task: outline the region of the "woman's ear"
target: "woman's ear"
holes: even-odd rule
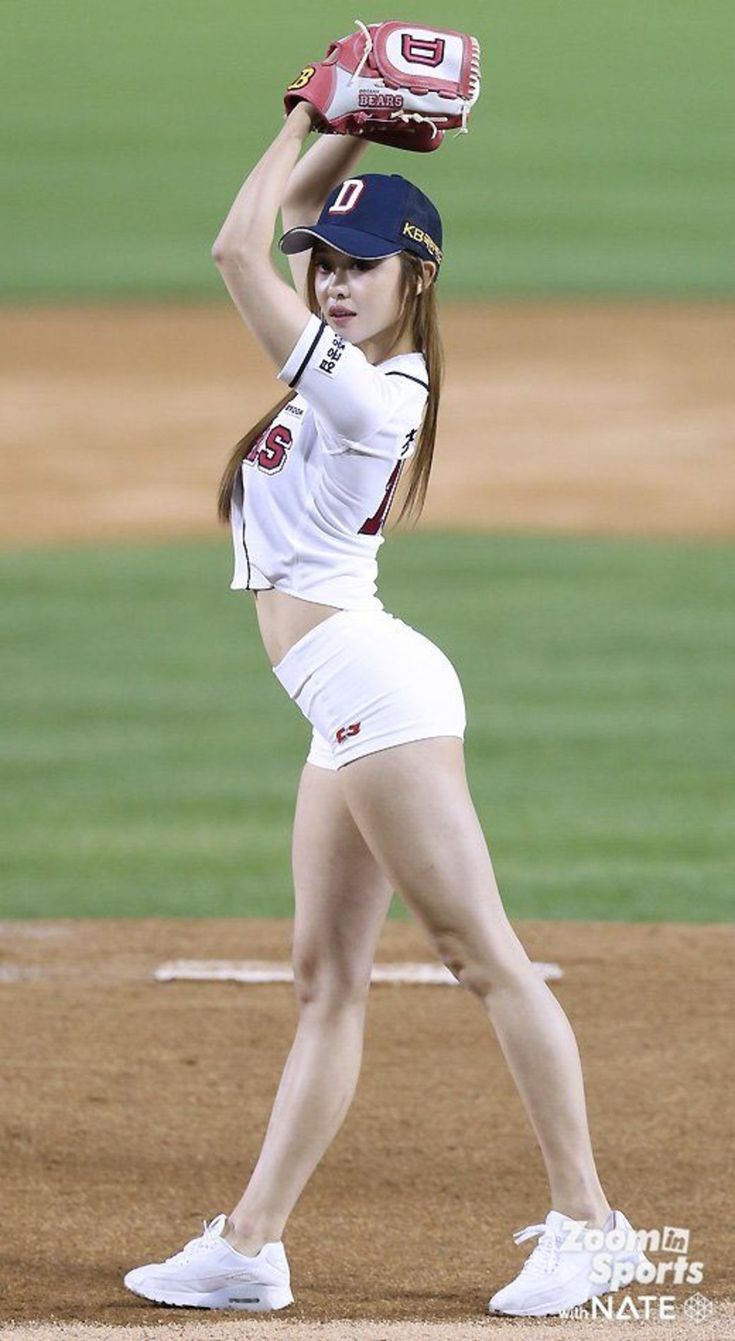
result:
[[[432,261],[421,260],[421,276],[418,282],[416,291],[418,295],[428,289],[435,279],[437,271],[437,265]]]

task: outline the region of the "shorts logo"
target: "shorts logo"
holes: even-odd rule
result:
[[[326,355],[320,362],[318,366],[319,370],[326,374],[331,376],[344,351],[345,345],[345,340],[339,335],[335,334],[332,338],[330,346],[327,351]]]
[[[350,737],[356,736],[361,731],[361,722],[357,722],[341,728],[336,733],[336,739],[337,743],[341,744]]]

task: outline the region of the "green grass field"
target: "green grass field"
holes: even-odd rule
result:
[[[455,296],[552,293],[722,295],[735,293],[735,137],[731,55],[735,42],[735,7],[730,0],[615,0],[607,5],[583,0],[457,0],[449,12],[442,0],[404,0],[399,9],[402,19],[450,24],[477,33],[484,49],[485,86],[469,135],[428,156],[372,150],[366,169],[404,172],[435,196],[445,216],[447,248],[443,287]],[[328,41],[352,29],[353,8],[320,9],[278,0],[262,7],[237,0],[108,0],[95,6],[84,0],[4,0],[3,137],[0,158],[3,200],[0,240],[0,298],[19,300],[116,296],[211,297],[222,292],[208,249],[240,181],[281,121],[281,90],[305,61],[321,55]]]
[[[459,668],[468,704],[467,754],[471,785],[509,909],[514,916],[710,921],[727,919],[732,912],[731,773],[735,748],[730,674],[735,630],[732,619],[735,558],[731,547],[419,534],[393,535],[382,558],[382,597],[390,609],[438,641]],[[4,647],[1,916],[287,915],[291,906],[289,837],[295,789],[307,746],[308,727],[275,680],[258,639],[250,597],[229,593],[229,550],[222,542],[4,554],[0,563]]]

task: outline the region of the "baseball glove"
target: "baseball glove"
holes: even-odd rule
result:
[[[464,33],[395,21],[366,25],[356,20],[358,31],[331,44],[321,62],[305,66],[286,91],[284,102],[287,114],[301,99],[309,102],[320,114],[316,129],[324,133],[346,134],[409,150],[432,151],[439,147],[447,130],[466,131],[469,114],[480,93],[480,52],[478,40]]]

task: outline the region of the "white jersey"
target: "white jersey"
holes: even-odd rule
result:
[[[312,316],[278,377],[297,391],[249,451],[236,480],[231,511],[235,566],[231,588],[257,590],[276,588],[304,599],[349,610],[384,609],[377,595],[377,553],[384,539],[380,531],[395,494],[404,463],[414,455],[428,390],[425,362],[420,353],[401,354],[375,366],[319,318]]]

